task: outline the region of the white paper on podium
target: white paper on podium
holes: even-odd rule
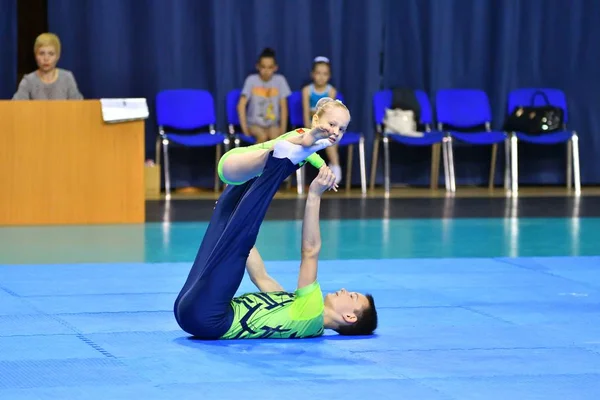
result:
[[[146,99],[144,98],[125,98],[121,99],[100,99],[102,110],[103,121],[107,123],[114,123],[130,121],[141,120],[148,118],[149,112]]]

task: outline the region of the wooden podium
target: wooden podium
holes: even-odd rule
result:
[[[144,120],[118,123],[104,123],[100,100],[79,101],[0,101],[0,225],[43,225],[144,223],[145,219],[144,159],[145,155]]]

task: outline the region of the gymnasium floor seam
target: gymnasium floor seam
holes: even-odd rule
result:
[[[117,359],[116,357],[87,337],[79,330],[71,324],[60,318],[60,314],[54,314],[46,312],[28,301],[26,297],[23,297],[11,291],[9,293],[14,293],[14,296],[18,298],[34,310],[38,312],[38,314],[21,314],[21,316],[31,316],[39,318],[41,316],[45,316],[55,321],[73,333],[71,335],[77,337],[81,341],[99,353],[108,358]],[[29,335],[32,336],[39,336],[37,335]],[[8,337],[6,336],[0,336],[1,337]],[[3,287],[2,289],[6,291]]]
[[[564,280],[573,283],[584,286],[592,290],[599,290],[600,287],[580,280],[576,280],[560,275],[547,271],[535,268],[531,266],[524,265],[519,263],[519,259],[501,258],[495,258],[495,260],[518,268],[523,270],[532,271],[551,277]],[[527,259],[532,260],[538,257],[521,257],[520,260]],[[598,257],[586,257],[589,259],[594,259]],[[600,263],[599,266],[600,269]]]
[[[1,285],[0,286],[0,290],[4,291],[6,293],[12,297],[19,298],[21,298],[21,296],[15,292]]]

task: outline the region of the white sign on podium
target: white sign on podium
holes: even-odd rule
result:
[[[107,123],[115,123],[148,119],[149,113],[146,98],[125,98],[123,99],[100,99],[102,110],[103,121]]]

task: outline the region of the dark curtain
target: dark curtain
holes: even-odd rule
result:
[[[17,0],[0,0],[0,37],[2,41],[0,48],[0,99],[10,99],[16,90],[17,68]]]
[[[427,90],[433,102],[436,90],[447,88],[477,88],[486,90],[491,100],[495,128],[501,128],[506,109],[506,99],[510,90],[520,87],[556,87],[565,91],[568,99],[570,127],[580,134],[582,184],[600,184],[600,159],[594,156],[600,149],[600,81],[597,77],[600,60],[600,25],[597,17],[600,13],[600,2],[593,0],[531,0],[527,1],[509,0],[405,0],[399,1],[387,0],[385,12],[385,25],[383,83],[385,87],[405,86]],[[526,184],[563,184],[565,180],[566,146],[538,147],[520,145],[520,182]],[[429,174],[429,152],[424,149],[404,149],[393,146],[394,178],[411,184],[428,184]],[[479,148],[459,148],[455,154],[457,184],[486,184],[488,179],[490,151]],[[502,182],[502,172],[498,171],[496,182]],[[503,169],[504,159],[501,154],[499,166]]]
[[[587,184],[600,183],[600,162],[592,156],[600,147],[600,116],[594,111],[600,107],[600,80],[595,79],[600,51],[600,26],[595,19],[600,13],[600,3],[593,0],[488,0],[380,0],[374,1],[352,0],[198,0],[90,1],[48,0],[50,30],[60,34],[64,46],[61,66],[73,70],[86,98],[146,96],[153,111],[155,94],[162,89],[187,87],[208,89],[215,95],[220,129],[226,130],[225,97],[229,90],[240,87],[248,74],[253,72],[257,55],[266,46],[276,49],[280,70],[287,78],[292,90],[299,90],[309,79],[311,60],[319,54],[332,59],[332,81],[344,94],[352,113],[351,129],[363,131],[367,137],[367,162],[369,167],[373,135],[371,95],[381,87],[406,86],[425,89],[433,99],[438,89],[463,87],[484,89],[489,95],[493,109],[494,125],[499,129],[504,118],[507,94],[511,89],[526,86],[559,87],[568,95],[570,126],[580,133],[582,181]],[[520,179],[523,184],[563,184],[565,179],[566,146],[536,147],[521,145],[520,150]],[[175,152],[173,171],[175,185],[211,186],[214,157],[212,151]],[[404,149],[393,146],[394,179],[411,184],[427,185],[429,174],[429,153],[427,149]],[[458,148],[455,154],[457,183],[478,185],[487,183],[490,150],[478,148]],[[147,155],[154,158],[155,121],[152,115],[147,124]],[[496,182],[501,183],[504,157],[500,151]],[[354,183],[358,183],[358,165],[354,165]]]
[[[285,75],[292,90],[299,90],[310,78],[311,60],[318,55],[329,56],[332,61],[333,82],[344,94],[352,113],[352,130],[364,131],[372,143],[372,124],[370,98],[380,85],[380,54],[382,47],[383,0],[366,1],[358,0],[244,0],[147,0],[143,1],[105,0],[48,0],[49,28],[60,36],[63,43],[61,66],[73,71],[86,98],[115,97],[146,97],[153,111],[155,94],[162,89],[189,87],[210,90],[215,96],[220,129],[226,130],[225,97],[229,90],[241,87],[247,74],[255,72],[256,57],[264,47],[272,47],[276,52],[281,74]],[[211,151],[180,151],[173,155],[173,177],[176,185],[211,185],[214,159]],[[147,122],[147,155],[154,158],[155,121],[152,116]],[[358,164],[353,175],[358,179]]]
[[[63,47],[60,66],[73,71],[85,98],[147,97],[151,117],[146,122],[146,153],[148,158],[153,158],[157,129],[154,117],[154,100],[158,90],[187,87],[205,89],[214,93],[216,87],[215,74],[213,30],[215,24],[212,19],[213,2],[186,0],[171,1],[157,0],[105,0],[101,1],[89,0],[48,0],[48,19],[49,29],[60,36]],[[208,151],[183,151],[174,149],[172,158],[173,182],[177,185],[186,186],[193,183],[188,181],[198,177],[210,184],[210,174],[203,173],[204,169],[210,168],[214,155]]]

